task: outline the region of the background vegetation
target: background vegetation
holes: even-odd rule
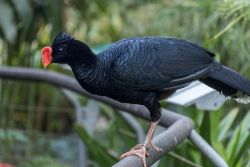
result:
[[[250,79],[250,2],[246,0],[213,0],[209,1],[197,0],[157,0],[153,1],[145,0],[91,0],[0,0],[0,66],[17,66],[37,68],[42,68],[40,50],[43,46],[51,43],[55,35],[61,31],[68,31],[76,38],[84,41],[97,50],[108,44],[120,39],[135,36],[174,36],[194,41],[205,46],[217,54],[217,59],[222,63],[229,66]],[[92,134],[88,134],[84,128],[74,128],[76,117],[72,106],[59,89],[47,85],[13,81],[0,80],[0,162],[7,162],[21,167],[40,166],[74,166],[77,157],[75,137],[75,130],[79,133],[84,142],[93,144],[87,146],[89,154],[89,166],[109,166],[115,162],[121,153],[136,144],[136,138],[132,130],[121,115],[114,109],[104,105],[96,103],[101,111],[95,128]],[[197,130],[223,157],[230,165],[239,167],[250,166],[250,123],[249,105],[241,105],[230,100],[216,112],[199,111],[193,106],[186,108],[164,104],[166,107],[174,109],[183,114],[189,116],[195,121]],[[167,154],[161,161],[159,166],[194,166],[178,160],[175,155],[182,156],[199,166],[211,166],[201,153],[188,142],[184,142],[174,153]],[[60,66],[53,66],[48,70],[55,70],[70,75],[70,71]],[[89,100],[84,97],[78,97],[83,105],[87,105]],[[138,120],[143,127],[148,124],[143,121]]]

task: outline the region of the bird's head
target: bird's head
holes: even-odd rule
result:
[[[74,39],[70,34],[63,32],[62,32],[57,35],[53,41],[51,46],[47,46],[42,49],[42,62],[45,69],[49,64],[54,63],[66,64],[79,63],[84,63],[84,61],[88,61],[89,60],[85,60],[90,56],[88,55],[93,54],[89,48],[86,44],[80,41]]]

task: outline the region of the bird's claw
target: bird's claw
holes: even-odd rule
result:
[[[135,155],[141,158],[143,165],[143,167],[147,167],[146,161],[146,157],[150,155],[149,154],[147,151],[148,149],[146,145],[142,144],[138,144],[129,151],[123,154],[120,159],[122,159],[126,157],[131,155]]]
[[[149,147],[147,145],[143,144],[139,144],[134,147],[129,151],[125,153],[122,155],[121,155],[120,159],[122,159],[131,155],[135,155],[141,158],[143,165],[143,167],[147,167],[146,161],[146,157],[150,156],[149,155],[148,150],[150,146],[151,147],[153,147],[151,148],[157,151],[163,151],[163,150],[155,145],[151,142],[149,144]]]
[[[150,141],[150,145],[155,151],[160,152],[158,151],[162,151],[164,150],[158,147],[154,144],[151,142]]]

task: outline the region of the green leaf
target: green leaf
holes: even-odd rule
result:
[[[31,159],[27,161],[21,161],[22,163],[17,165],[20,167],[46,167],[50,166],[48,167],[70,167],[70,165],[64,163],[64,164],[59,162],[55,159],[49,156],[36,156]]]
[[[211,123],[211,127],[212,126],[217,128],[213,128],[211,131],[211,139],[212,141],[210,142],[214,143],[218,141],[218,139],[217,139],[219,134],[220,134],[219,128],[218,128],[221,121],[221,118],[222,110],[216,110],[218,111],[211,112],[210,119]]]
[[[241,133],[240,140],[240,142],[237,148],[237,151],[234,157],[233,162],[233,166],[236,166],[236,163],[238,166],[237,162],[238,163],[240,159],[243,155],[249,148],[248,146],[250,145],[250,131],[249,133],[250,126],[249,121],[250,123],[250,113],[247,113],[244,118],[240,124],[241,131],[245,133]]]
[[[211,133],[210,129],[211,131],[210,122],[210,112],[204,112],[204,115],[203,120],[201,126],[200,133],[203,138],[210,144],[211,144]],[[211,166],[209,161],[206,157],[202,156],[202,162],[203,166]]]
[[[77,133],[81,139],[85,144],[88,150],[88,152],[91,158],[95,160],[95,162],[99,164],[100,166],[104,166],[102,165],[105,164],[105,166],[111,166],[118,161],[118,159],[110,154],[109,152],[110,150],[104,146],[100,144],[97,140],[92,137],[88,135],[87,131],[81,126],[79,126],[79,125],[75,127],[75,129]]]
[[[250,142],[250,134],[248,131],[248,137],[244,140],[242,144],[239,144],[241,145],[237,147],[239,148],[238,150],[236,154],[235,153],[235,158],[233,160],[232,166],[236,166],[236,165],[239,161],[240,159],[243,155],[249,148]]]
[[[233,161],[233,157],[235,156],[240,140],[241,132],[241,128],[239,127],[233,132],[232,137],[229,142],[229,144],[228,144],[226,149],[228,157],[227,157],[231,165]]]
[[[5,0],[1,0],[3,1],[0,1],[0,27],[4,36],[7,40],[9,43],[14,44],[17,34],[17,30],[16,25],[14,19],[14,13],[12,8]]]
[[[65,15],[64,14],[64,2],[63,4],[61,0],[47,0],[46,2],[46,6],[44,6],[44,11],[46,15],[48,20],[52,25],[53,26],[52,33],[54,35],[58,34],[58,32],[62,31],[64,28],[63,20]]]
[[[244,117],[244,118],[240,123],[241,129],[242,127],[242,132],[249,132],[250,126],[249,121],[250,123],[250,111],[248,111],[248,112]],[[246,138],[248,135],[248,133],[242,133],[242,138]]]
[[[250,162],[249,160],[246,166],[246,167],[250,167]],[[250,160],[250,157],[249,158]]]
[[[213,41],[217,39],[221,36],[226,32],[239,21],[243,18],[247,16],[249,14],[250,14],[249,10],[248,12],[247,10],[246,12],[242,14],[233,20],[223,29],[215,35],[214,35],[210,41],[209,42]]]
[[[18,130],[10,130],[6,131],[2,129],[0,129],[0,140],[12,140],[20,142],[27,143],[29,140],[25,134]]]
[[[211,143],[211,134],[210,129],[211,131],[210,124],[210,113],[208,112],[204,112],[203,120],[201,126],[200,133],[203,138],[206,139],[207,142],[210,143]]]
[[[26,0],[12,0],[12,2],[19,17],[20,17],[22,26],[27,30],[30,25],[33,15],[32,7],[30,3],[30,1]]]
[[[218,136],[219,141],[221,141],[225,139],[227,137],[228,133],[229,132],[232,125],[235,120],[236,116],[238,115],[239,109],[240,108],[235,108],[229,112],[221,121],[221,122],[219,126],[219,138]]]

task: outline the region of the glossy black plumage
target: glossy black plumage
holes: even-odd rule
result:
[[[122,102],[140,104],[144,105],[149,109],[152,121],[158,120],[160,116],[160,109],[159,100],[167,97],[172,94],[175,90],[186,86],[191,82],[195,80],[200,80],[204,83],[220,91],[226,95],[233,96],[239,90],[246,94],[250,95],[250,82],[235,72],[229,71],[221,65],[214,61],[214,54],[208,50],[192,42],[174,38],[152,37],[140,37],[121,40],[115,43],[111,47],[96,55],[90,50],[86,44],[72,38],[67,34],[59,34],[57,38],[64,42],[58,43],[55,40],[52,45],[53,50],[64,50],[59,54],[53,53],[52,57],[54,63],[66,63],[70,65],[76,78],[84,89],[95,94],[109,97]],[[239,80],[246,81],[242,83],[236,83],[227,74],[233,74]]]
[[[104,52],[105,55],[107,52],[111,54],[115,54],[115,58],[111,64],[112,71],[111,75],[111,79],[117,84],[132,88],[138,90],[162,90],[170,86],[187,82],[199,78],[199,74],[204,72],[213,60],[214,54],[199,46],[190,42],[185,41],[173,38],[147,37],[143,38],[134,38],[122,40],[116,43]],[[99,55],[102,56],[103,52]]]

